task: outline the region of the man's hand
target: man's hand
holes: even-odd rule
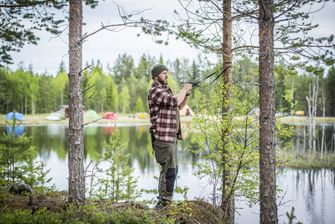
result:
[[[183,89],[185,89],[188,94],[192,89],[192,84],[188,83],[184,85]]]
[[[181,108],[186,104],[187,100],[187,95],[192,89],[192,84],[188,84],[190,83],[184,85],[184,86],[181,90],[176,96],[178,101],[178,105],[180,109]]]

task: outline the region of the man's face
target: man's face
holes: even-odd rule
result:
[[[162,71],[158,76],[158,81],[163,85],[167,85],[168,73],[168,71],[166,70]]]

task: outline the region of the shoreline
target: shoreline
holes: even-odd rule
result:
[[[149,125],[150,123],[149,118],[138,118],[133,114],[120,114],[117,119],[113,120],[106,120],[102,119],[98,121],[92,122],[96,119],[84,119],[84,124],[90,125],[91,124],[107,125],[116,124],[138,124]],[[47,117],[50,114],[38,114],[34,115],[24,115],[24,120],[21,124],[28,125],[37,125],[60,124],[68,124],[69,120],[68,118],[61,120],[56,121],[54,120],[48,120]],[[286,116],[288,117],[282,117],[276,118],[277,122],[282,124],[303,125],[308,125],[308,117],[302,116]],[[316,117],[315,120],[316,124],[324,124],[328,125],[333,124],[335,125],[335,117]],[[193,116],[181,116],[181,122],[186,123],[192,122]],[[0,125],[5,125],[5,115],[0,113]]]
[[[138,118],[133,114],[120,114],[122,115],[118,115],[118,118],[114,120],[108,120],[102,119],[95,122],[91,122],[97,119],[96,118],[92,119],[84,119],[84,125],[104,125],[125,124],[137,124],[150,125],[150,121],[149,118]],[[69,119],[68,118],[60,120],[48,120],[47,117],[50,114],[39,114],[35,115],[24,115],[24,119],[22,123],[24,125],[39,125],[60,124],[65,124],[65,125],[69,123]],[[185,123],[192,122],[193,117],[189,116],[181,116],[181,122],[187,122]],[[4,114],[0,114],[0,125],[5,125],[6,122]]]

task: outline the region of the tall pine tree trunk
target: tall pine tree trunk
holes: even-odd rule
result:
[[[259,0],[259,69],[260,89],[259,87],[260,105],[260,113],[259,117],[260,127],[260,223],[265,224],[278,223],[276,199],[276,192],[275,151],[275,99],[274,91],[275,87],[274,76],[274,42],[273,33],[274,29],[273,6],[273,0]]]
[[[84,158],[83,127],[83,118],[82,95],[82,78],[81,74],[82,64],[82,44],[81,40],[82,36],[82,16],[83,4],[82,0],[70,0],[69,23],[69,137],[68,135],[69,143],[68,163],[69,171],[69,201],[77,203],[83,202],[85,199],[85,178],[83,162]]]
[[[231,170],[228,163],[229,159],[228,150],[229,141],[231,133],[232,122],[231,115],[231,97],[232,77],[231,73],[232,51],[232,27],[231,4],[231,0],[223,0],[223,39],[222,50],[223,68],[224,72],[223,76],[222,99],[222,141],[223,145],[222,152],[222,163],[223,167],[222,172],[222,189],[221,208],[223,212],[223,218],[226,223],[234,223],[234,195],[232,187],[232,183]]]

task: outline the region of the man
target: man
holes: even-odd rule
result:
[[[148,99],[151,125],[150,130],[152,140],[152,144],[154,151],[156,160],[161,166],[161,172],[160,172],[158,189],[159,193],[158,200],[156,207],[158,209],[171,203],[175,181],[178,170],[175,157],[176,143],[177,138],[181,140],[181,135],[179,113],[179,109],[185,106],[189,95],[192,88],[192,84],[186,84],[177,95],[173,95],[171,89],[167,86],[168,70],[166,66],[159,64],[153,67],[151,71],[153,82],[148,94]]]

